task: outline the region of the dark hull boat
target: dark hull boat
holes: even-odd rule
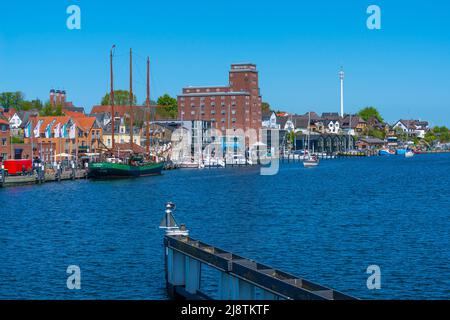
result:
[[[98,163],[93,163],[89,164],[88,173],[88,177],[94,179],[101,179],[124,178],[134,178],[148,176],[161,175],[162,170],[164,166],[164,162],[158,163],[149,163],[138,165],[132,165],[115,163],[103,162]]]

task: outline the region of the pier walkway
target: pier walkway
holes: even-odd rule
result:
[[[0,176],[0,187],[20,186],[21,185],[38,184],[48,182],[57,182],[67,180],[85,179],[87,176],[87,171],[83,169],[78,169],[76,170],[68,170],[62,171],[60,175],[56,172],[46,172],[45,174],[39,173],[35,173],[31,175],[15,176]]]

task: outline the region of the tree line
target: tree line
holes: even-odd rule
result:
[[[44,103],[38,98],[32,100],[28,100],[25,98],[25,94],[19,91],[14,92],[4,92],[0,93],[0,106],[18,111],[27,111],[34,110],[38,111],[41,116],[58,116],[62,115],[62,105],[57,105],[53,107],[49,101]]]

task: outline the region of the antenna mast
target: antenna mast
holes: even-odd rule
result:
[[[339,72],[340,84],[340,94],[341,92],[340,99],[341,99],[340,104],[340,111],[342,119],[344,116],[344,72],[342,67],[341,66],[341,71]]]

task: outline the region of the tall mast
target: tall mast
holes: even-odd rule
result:
[[[342,66],[341,69],[339,73],[340,85],[340,114],[343,119],[344,115],[344,72]]]
[[[133,97],[132,78],[132,49],[130,49],[130,95],[129,99],[130,105],[130,142],[131,150],[133,150],[133,142],[134,144],[133,135]]]
[[[309,112],[308,115],[308,157],[310,153],[310,124],[311,120],[310,113],[312,112]]]
[[[150,157],[150,114],[151,110],[150,105],[150,60],[148,56],[147,61],[147,96],[146,101],[147,113],[147,117],[146,136],[146,150],[149,157]]]
[[[111,118],[112,138],[112,150],[114,150],[115,146],[115,135],[114,137],[115,129],[115,119],[114,100],[114,96],[113,75],[113,50],[115,47],[115,45],[113,45],[110,51],[110,84],[111,90],[110,94],[111,114],[112,120]]]

